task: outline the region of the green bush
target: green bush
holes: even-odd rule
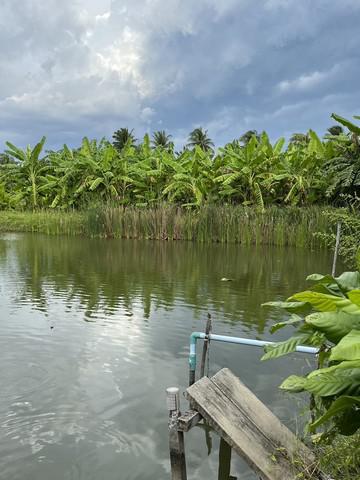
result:
[[[312,274],[307,278],[315,283],[309,290],[294,294],[285,302],[271,302],[264,305],[283,308],[292,314],[288,320],[272,326],[272,332],[291,324],[296,328],[295,334],[285,341],[267,347],[263,360],[276,358],[294,351],[298,345],[307,345],[319,348],[318,367],[306,376],[290,375],[279,388],[292,392],[308,392],[313,396],[312,409],[312,420],[308,428],[313,434],[320,425],[325,429],[320,437],[331,439],[335,434],[352,435],[360,428],[360,272],[346,272],[337,278],[327,275]]]
[[[328,225],[332,227],[332,231],[326,232],[318,232],[314,235],[324,242],[328,246],[331,248],[335,248],[336,234],[336,229],[339,222],[341,225],[341,237],[339,253],[347,265],[351,268],[356,268],[360,269],[360,212],[359,208],[360,204],[360,199],[356,199],[355,203],[353,202],[351,206],[347,208],[337,209],[329,209],[323,213],[328,221]]]

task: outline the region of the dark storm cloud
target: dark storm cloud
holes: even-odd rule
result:
[[[255,3],[249,0],[116,0],[65,0],[60,3],[55,0],[26,0],[22,2],[3,0],[0,6],[0,138],[2,145],[7,138],[21,145],[34,142],[44,134],[48,136],[48,147],[57,147],[66,141],[75,146],[85,134],[91,137],[111,136],[112,131],[122,126],[136,127],[138,137],[146,131],[165,127],[180,144],[194,126],[203,125],[218,144],[236,138],[247,129],[266,129],[273,138],[313,128],[321,133],[332,123],[328,116],[333,110],[347,117],[360,112],[360,94],[357,87],[360,70],[359,57],[360,36],[359,32],[360,0],[301,0],[263,0]]]

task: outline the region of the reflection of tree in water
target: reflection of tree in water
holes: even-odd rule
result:
[[[315,271],[324,272],[328,270],[328,256],[323,252],[311,253],[304,250],[241,247],[236,245],[209,245],[180,242],[128,241],[115,240],[111,241],[25,235],[16,241],[0,241],[0,262],[12,251],[17,260],[17,283],[21,285],[21,295],[24,300],[32,302],[36,308],[44,310],[53,295],[60,295],[70,307],[75,302],[81,305],[89,319],[100,311],[110,316],[121,308],[129,317],[137,306],[141,306],[145,318],[149,318],[151,312],[158,308],[173,309],[175,304],[187,304],[199,315],[208,310],[230,322],[240,321],[245,325],[253,328],[257,324],[259,333],[263,331],[269,312],[261,308],[261,303],[279,297],[283,298],[305,286],[304,280],[307,274]],[[221,277],[231,278],[232,282],[220,282]]]

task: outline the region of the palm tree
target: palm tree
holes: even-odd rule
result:
[[[191,148],[195,148],[193,147],[199,146],[202,150],[207,151],[212,151],[214,146],[214,144],[210,138],[209,139],[207,130],[203,131],[202,127],[198,127],[200,128],[196,128],[189,134],[187,147]]]
[[[133,128],[130,132],[128,128],[122,128],[114,132],[113,136],[112,136],[114,140],[113,142],[113,146],[120,152],[121,152],[126,144],[130,145],[134,145],[137,140],[134,136],[133,132]]]
[[[310,142],[310,138],[308,134],[300,133],[295,133],[290,137],[289,144],[289,145],[304,146],[305,146]]]
[[[257,131],[258,130],[249,130],[243,134],[239,139],[239,141],[243,143],[244,146],[246,146],[252,138],[253,137],[255,137],[258,142],[260,140],[260,136]]]
[[[163,129],[159,131],[155,131],[153,134],[153,138],[152,143],[155,148],[160,147],[167,149],[172,145],[172,142],[170,141],[171,135],[166,133]]]

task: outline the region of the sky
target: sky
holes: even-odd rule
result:
[[[45,0],[0,0],[0,150],[7,140],[19,146],[36,143],[44,134],[47,138],[47,148],[59,148],[65,143],[76,147],[84,136],[91,138],[111,137],[113,132],[122,127],[134,128],[137,139],[145,133],[163,129],[171,133],[177,146],[184,144],[190,131],[199,126],[205,128],[218,146],[241,136],[248,129],[266,130],[272,139],[313,128],[321,135],[335,122],[329,117],[332,112],[348,117],[360,113],[360,0]]]

